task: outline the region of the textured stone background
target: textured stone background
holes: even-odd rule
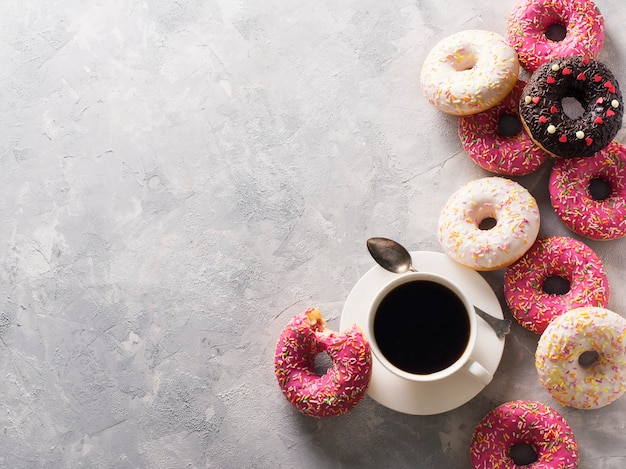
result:
[[[396,238],[410,248],[440,251],[435,234],[438,214],[448,196],[465,181],[489,175],[467,159],[456,135],[456,119],[436,112],[419,93],[418,74],[426,53],[440,38],[463,29],[488,29],[502,34],[513,1],[393,1],[93,0],[3,0],[0,21],[0,291],[0,468],[395,467],[461,468],[469,466],[468,447],[473,428],[490,409],[510,399],[536,399],[556,406],[572,425],[581,447],[581,468],[623,468],[626,464],[626,398],[600,410],[586,412],[558,407],[538,383],[532,360],[537,337],[515,325],[494,381],[471,402],[446,414],[424,417],[398,414],[366,398],[350,415],[319,421],[299,415],[284,399],[273,376],[273,352],[278,335],[291,316],[315,304],[337,328],[345,297],[372,264],[364,245],[370,235]],[[620,0],[597,0],[606,18],[607,39],[600,57],[626,83],[626,10]],[[610,307],[623,314],[626,304],[624,275],[626,240],[590,244],[604,261],[613,288]],[[541,202],[542,235],[571,235],[553,213],[548,198],[549,165],[532,176],[517,179]],[[503,304],[501,271],[485,275]]]

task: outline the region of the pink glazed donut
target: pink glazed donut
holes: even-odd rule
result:
[[[542,64],[558,57],[579,56],[589,59],[596,59],[602,47],[604,38],[604,20],[597,7],[591,0],[519,0],[508,17],[507,28],[507,38],[509,42],[518,53],[520,62],[525,69],[532,73]],[[565,37],[561,40],[551,40],[547,32],[556,25],[565,31]]]
[[[538,334],[542,333],[553,319],[576,307],[589,306],[606,307],[609,301],[609,282],[601,261],[591,248],[579,241],[569,237],[551,237],[537,240],[534,244],[519,261],[507,268],[504,279],[504,291],[506,302],[518,323],[527,329]],[[544,288],[545,281],[551,277],[559,277],[569,282],[569,292],[562,294],[545,293]]]
[[[626,235],[626,146],[612,141],[606,148],[590,157],[558,159],[553,167],[549,184],[551,202],[557,214],[568,228],[579,235],[595,240],[612,240]],[[607,193],[595,199],[590,189],[591,182],[600,182],[608,188]]]
[[[371,374],[371,353],[369,344],[359,327],[355,325],[343,333],[339,333],[329,330],[319,310],[311,308],[304,313],[295,316],[287,325],[281,334],[276,348],[274,366],[279,385],[287,400],[299,410],[305,414],[317,417],[330,417],[346,413],[354,408],[363,397],[368,387]],[[315,356],[326,351],[333,363],[324,376],[317,376],[314,367]]]
[[[458,131],[462,144],[468,155],[474,162],[484,169],[497,174],[511,176],[521,176],[529,174],[535,171],[549,159],[550,155],[535,144],[521,123],[519,115],[519,101],[526,83],[519,80],[512,90],[501,103],[483,112],[476,114],[459,118]],[[510,121],[512,127],[519,125],[519,129],[513,128],[514,134],[506,134],[500,130],[502,122]]]
[[[521,466],[536,469],[573,468],[577,467],[578,457],[578,445],[573,432],[561,415],[554,409],[540,402],[516,400],[503,404],[489,412],[475,429],[470,447],[470,456],[473,469],[506,469],[517,468]]]

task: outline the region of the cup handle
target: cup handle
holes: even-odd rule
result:
[[[480,381],[485,385],[489,384],[493,378],[492,374],[487,371],[482,365],[475,360],[471,360],[466,364],[465,368],[467,372]]]

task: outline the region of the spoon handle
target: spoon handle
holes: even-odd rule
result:
[[[508,319],[500,319],[493,316],[487,313],[478,307],[474,306],[476,312],[478,316],[479,316],[492,327],[496,334],[498,338],[502,338],[510,332],[511,325],[511,321]]]

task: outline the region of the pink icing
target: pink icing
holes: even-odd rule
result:
[[[501,103],[484,112],[459,118],[458,132],[463,146],[471,159],[477,164],[488,171],[501,175],[520,176],[529,174],[535,171],[549,159],[550,155],[535,144],[524,128],[515,136],[505,137],[498,134],[498,125],[500,117],[504,115],[510,115],[519,118],[519,101],[526,82],[518,81],[514,88]]]
[[[557,160],[552,170],[549,186],[551,201],[555,211],[568,228],[578,234],[594,240],[612,240],[626,235],[626,147],[613,141],[604,149],[590,157],[565,159]],[[598,178],[603,180],[612,188],[609,196],[603,200],[596,200],[592,198],[588,188],[591,180]]]
[[[292,318],[280,335],[275,354],[275,373],[282,391],[286,398],[298,409],[305,414],[317,417],[331,417],[348,412],[364,397],[371,375],[371,357],[370,346],[359,327],[354,325],[342,334],[328,330],[319,310],[312,308]],[[314,370],[314,361],[317,354],[325,351],[332,360],[332,365],[324,376],[318,376]]]
[[[525,69],[532,73],[542,64],[557,57],[576,56],[593,59],[597,58],[603,44],[604,36],[604,20],[596,5],[591,0],[520,0],[516,4],[509,16],[507,24],[507,38],[509,42],[518,53],[520,62]],[[560,41],[553,41],[547,38],[545,34],[546,29],[555,24],[559,24],[567,29],[566,37]]]
[[[533,469],[566,468],[577,467],[578,457],[578,446],[572,430],[560,414],[554,409],[540,402],[518,400],[503,404],[488,413],[475,429],[470,448],[471,463],[475,469],[506,469],[516,467],[509,454],[511,446],[518,444],[531,444],[538,456],[538,461],[531,465]]]
[[[515,319],[525,328],[536,333],[542,333],[553,319],[574,308],[584,306],[593,306],[606,307],[609,301],[609,282],[601,261],[591,248],[579,241],[569,237],[551,237],[537,240],[521,259],[506,270],[504,280],[504,292],[506,301]],[[542,288],[545,280],[552,276],[562,277],[570,282],[570,290],[562,295],[545,293]]]

